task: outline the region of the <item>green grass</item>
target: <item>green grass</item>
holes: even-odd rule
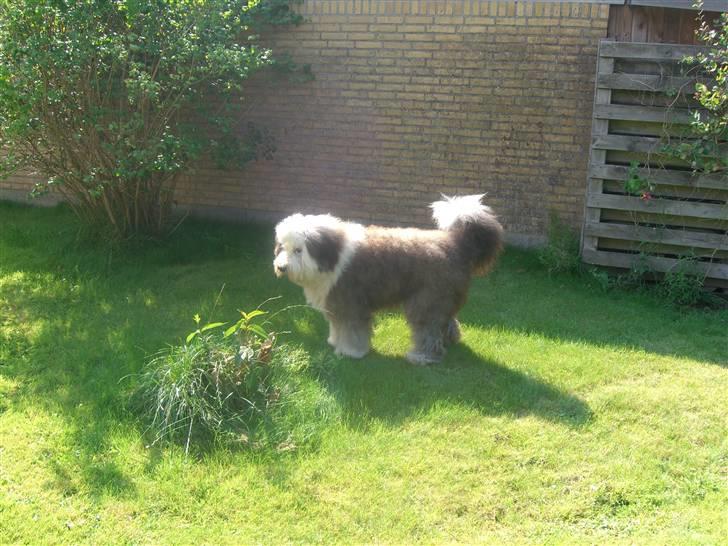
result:
[[[616,291],[605,293],[581,278],[547,275],[534,254],[509,248],[493,275],[474,281],[469,301],[461,315],[464,337],[439,366],[414,368],[403,360],[409,336],[400,314],[385,314],[377,320],[373,353],[360,361],[329,358],[324,320],[314,312],[300,307],[280,316],[280,326],[292,331],[284,340],[309,352],[324,372],[305,371],[306,396],[325,410],[312,426],[316,440],[297,450],[215,450],[184,458],[183,447],[149,447],[143,424],[128,408],[128,397],[147,358],[166,344],[177,343],[194,327],[191,317],[198,311],[205,320],[231,320],[270,297],[283,296],[272,307],[304,303],[300,289],[272,276],[271,227],[186,222],[165,245],[153,243],[120,249],[86,243],[65,209],[32,209],[0,203],[0,543],[9,543],[357,543],[449,543],[454,542],[719,544],[728,536],[726,470],[728,466],[728,313],[668,308],[649,296]],[[224,284],[214,316],[210,312]]]

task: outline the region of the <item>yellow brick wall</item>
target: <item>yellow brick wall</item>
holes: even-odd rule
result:
[[[276,50],[289,52],[297,63],[310,63],[316,80],[294,84],[259,77],[253,85],[251,119],[270,128],[277,141],[274,159],[253,163],[241,173],[199,168],[181,181],[176,192],[179,206],[236,216],[276,217],[293,211],[326,212],[368,222],[430,224],[428,204],[441,194],[488,193],[486,200],[499,214],[511,233],[537,237],[544,234],[549,210],[554,210],[576,228],[581,222],[589,147],[597,42],[607,31],[608,6],[590,3],[545,3],[468,0],[306,0],[300,8],[306,22],[295,29],[287,28],[268,38]]]

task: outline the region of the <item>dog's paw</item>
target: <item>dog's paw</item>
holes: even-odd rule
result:
[[[417,365],[428,365],[437,363],[441,361],[441,356],[440,356],[418,352],[413,350],[407,353],[406,358],[410,363]]]
[[[347,348],[335,347],[335,355],[342,357],[349,357],[359,359],[364,357],[368,352],[367,350],[358,350]]]

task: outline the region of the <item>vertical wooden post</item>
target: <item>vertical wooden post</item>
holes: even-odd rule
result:
[[[582,231],[582,255],[585,250],[594,252],[597,248],[597,237],[585,235],[586,225],[600,222],[600,208],[589,206],[590,196],[601,194],[603,186],[603,179],[591,177],[592,167],[606,165],[606,150],[598,150],[591,145],[585,204],[584,227]],[[595,88],[595,94],[592,131],[592,145],[596,138],[607,135],[609,130],[609,120],[598,118],[597,105],[609,105],[611,101],[611,89],[600,87],[600,75],[612,74],[614,70],[614,59],[602,56],[603,39],[599,44]]]

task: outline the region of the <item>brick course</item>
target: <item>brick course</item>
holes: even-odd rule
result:
[[[300,9],[307,21],[296,28],[288,28],[268,38],[277,51],[288,51],[297,63],[310,63],[315,81],[291,84],[260,77],[251,82],[251,96],[256,97],[250,118],[271,130],[276,139],[275,159],[258,161],[239,173],[199,168],[182,179],[176,193],[179,206],[236,216],[248,215],[275,217],[294,211],[327,212],[367,222],[431,225],[427,205],[441,194],[487,193],[487,202],[497,211],[510,233],[534,238],[544,234],[549,211],[553,210],[575,228],[581,224],[589,146],[597,43],[607,32],[608,6],[594,3],[546,3],[468,0],[306,0]],[[28,180],[12,179],[1,187],[19,190]]]

